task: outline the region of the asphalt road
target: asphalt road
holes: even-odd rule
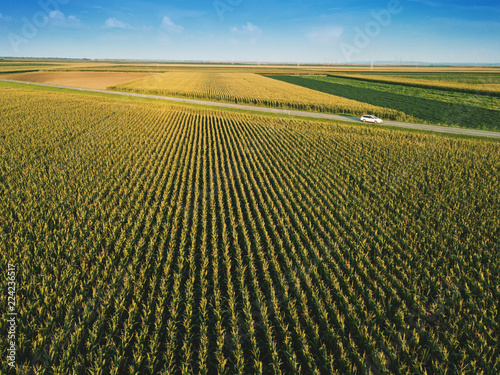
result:
[[[111,94],[133,97],[138,97],[162,100],[184,103],[188,103],[215,107],[239,109],[248,111],[270,113],[305,117],[354,122],[360,123],[359,118],[354,117],[292,110],[269,108],[218,102],[170,97],[142,94],[85,88],[46,84],[21,81],[9,80],[0,79],[0,81],[19,83],[29,85],[42,86],[92,92]],[[457,134],[473,136],[493,138],[500,138],[500,132],[478,130],[419,124],[390,121],[384,121],[383,125],[404,128],[451,134]]]

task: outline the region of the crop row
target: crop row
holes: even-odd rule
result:
[[[450,139],[367,128],[253,116],[152,104],[141,104],[75,95],[5,89],[0,107],[2,160],[0,218],[1,264],[16,263],[18,270],[19,327],[17,348],[19,373],[164,373],[200,374],[402,372],[451,372],[494,373],[498,371],[498,265],[499,148],[496,143]]]

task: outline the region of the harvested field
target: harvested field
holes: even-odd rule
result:
[[[146,77],[152,74],[146,73],[90,72],[35,72],[31,73],[8,74],[1,77],[5,79],[17,80],[30,82],[61,85],[77,87],[81,87],[95,89],[105,89],[111,86]]]

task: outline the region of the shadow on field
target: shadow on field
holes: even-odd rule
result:
[[[398,110],[419,119],[429,123],[453,125],[467,128],[487,130],[500,131],[500,111],[497,111],[468,105],[449,103],[411,96],[397,94],[330,82],[321,81],[295,76],[268,76],[268,77],[322,92],[382,107]]]

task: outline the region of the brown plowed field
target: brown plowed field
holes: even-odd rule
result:
[[[35,72],[33,73],[27,73],[9,74],[1,76],[4,79],[15,80],[39,83],[53,84],[94,89],[105,89],[112,86],[152,75],[149,73],[129,73],[107,72]]]

